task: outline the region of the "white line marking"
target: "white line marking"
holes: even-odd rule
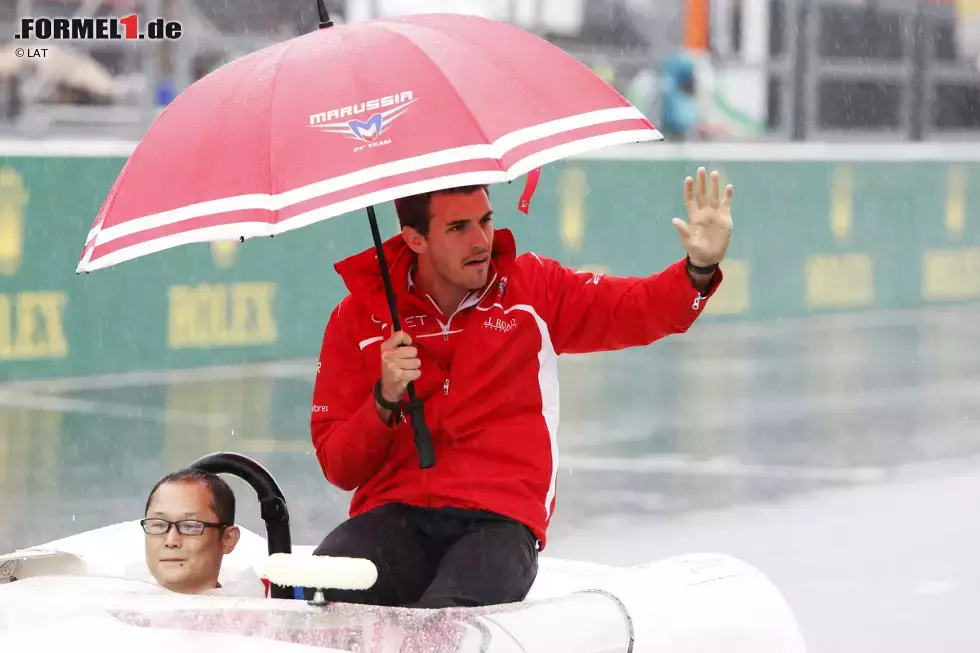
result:
[[[663,493],[622,490],[612,490],[608,491],[594,490],[583,496],[579,500],[579,508],[583,505],[602,506],[617,506],[617,510],[622,511],[624,507],[631,508],[638,508],[653,512],[662,511],[670,505],[670,501]]]
[[[297,453],[314,454],[315,452],[311,441],[307,440],[280,440],[263,438],[261,439],[246,439],[238,440],[235,445],[235,450],[245,454],[252,453]]]
[[[747,464],[731,458],[716,458],[705,460],[696,460],[676,455],[649,455],[626,458],[579,456],[565,454],[561,467],[572,472],[581,471],[606,472],[646,475],[669,472],[693,475],[714,476],[776,478],[786,480],[810,480],[841,481],[855,483],[866,483],[882,480],[886,475],[886,470],[879,467],[845,467],[837,468],[802,466]]]
[[[195,413],[130,404],[122,404],[82,399],[12,392],[0,390],[0,406],[78,414],[78,413],[131,420],[140,420],[163,424],[169,423],[210,428],[228,426],[229,423],[225,415]],[[25,438],[32,434],[24,433]]]
[[[13,381],[0,384],[0,390],[58,393],[76,391],[113,389],[136,386],[141,387],[230,379],[239,379],[260,377],[302,380],[312,383],[315,376],[317,361],[311,358],[280,362],[210,366],[163,370],[148,370],[123,373],[35,380]]]
[[[954,581],[928,581],[922,583],[915,587],[914,593],[921,596],[941,596],[953,592],[957,589],[958,583]]]
[[[734,142],[690,143],[662,143],[654,145],[643,143],[615,146],[582,154],[573,158],[584,160],[615,161],[649,161],[682,160],[704,162],[742,162],[751,163],[774,162],[806,162],[810,161],[895,163],[922,162],[980,161],[980,151],[974,144],[950,142],[888,143],[875,142],[859,143],[827,143],[811,141],[803,142],[746,143]]]

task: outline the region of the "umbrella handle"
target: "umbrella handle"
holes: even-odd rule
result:
[[[414,382],[410,382],[408,386],[409,401],[406,406],[406,411],[409,416],[414,433],[414,442],[419,456],[420,468],[425,469],[433,467],[435,463],[435,454],[430,432],[425,422],[423,402],[415,396]]]
[[[409,382],[408,387],[409,401],[406,408],[414,433],[414,442],[419,456],[420,468],[426,469],[435,465],[434,449],[430,432],[424,420],[423,402],[419,400],[415,393],[414,382]],[[369,205],[367,211],[377,254],[380,270],[392,320],[392,332],[398,332],[400,328],[395,297],[385,256],[374,207]]]

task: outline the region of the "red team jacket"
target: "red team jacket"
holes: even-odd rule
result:
[[[380,345],[391,336],[390,315],[374,248],[342,261],[335,266],[351,293],[332,312],[324,334],[313,398],[311,429],[317,457],[327,480],[343,490],[356,490],[349,510],[352,517],[387,503],[486,510],[517,520],[531,529],[544,549],[547,526],[554,511],[558,456],[559,409],[557,355],[605,351],[649,344],[667,335],[686,332],[722,281],[719,269],[708,295],[701,296],[688,279],[684,259],[647,278],[619,278],[575,271],[529,252],[518,257],[510,230],[496,229],[487,287],[467,297],[453,315],[445,316],[410,280],[414,257],[399,234],[384,244],[402,326],[419,350],[422,376],[415,384],[432,435],[437,465],[420,470],[409,421],[388,428],[376,413],[372,389],[381,372]]]

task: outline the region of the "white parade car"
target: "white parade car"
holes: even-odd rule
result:
[[[144,561],[143,533],[137,521],[124,522],[0,556],[0,651],[51,651],[90,648],[101,653],[170,653],[180,649],[268,653],[601,653],[806,653],[795,617],[777,588],[758,569],[727,555],[704,553],[679,556],[632,567],[614,567],[541,557],[536,581],[524,602],[491,607],[426,610],[331,603],[303,600],[300,588],[353,588],[371,586],[378,573],[370,561],[313,557],[313,546],[292,546],[287,506],[277,483],[257,462],[235,453],[217,453],[200,459],[195,466],[240,477],[256,489],[267,529],[267,539],[243,528],[239,547],[224,559],[219,589],[200,595],[182,595],[163,589],[151,579]]]

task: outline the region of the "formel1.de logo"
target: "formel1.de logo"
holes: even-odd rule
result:
[[[179,21],[169,21],[159,18],[149,21],[143,31],[139,23],[139,16],[134,14],[121,17],[26,17],[20,19],[20,31],[14,35],[14,39],[35,40],[135,40],[139,39],[160,40],[175,40],[181,37],[182,27]]]

